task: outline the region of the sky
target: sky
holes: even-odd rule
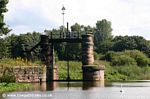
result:
[[[76,23],[76,22],[82,25],[86,25],[95,26],[96,22],[103,19],[108,19],[106,20],[111,21],[113,30],[112,33],[114,36],[119,35],[123,35],[121,36],[127,35],[131,36],[132,35],[137,35],[142,36],[148,40],[150,40],[150,0],[9,0],[9,2],[7,6],[8,10],[8,11],[5,15],[5,23],[12,29],[11,33],[20,34],[31,32],[35,31],[43,33],[45,29],[49,30],[55,28],[59,28],[63,23],[62,11],[61,10],[62,6],[64,5],[66,9],[65,12],[65,25],[68,21],[70,26]]]

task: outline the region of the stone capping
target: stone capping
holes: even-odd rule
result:
[[[83,65],[82,68],[83,70],[87,69],[85,70],[92,71],[90,70],[94,71],[103,70],[105,69],[105,66],[103,65]]]
[[[93,33],[86,33],[88,34],[84,34],[81,36],[92,37],[93,37]]]

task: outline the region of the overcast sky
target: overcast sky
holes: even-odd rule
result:
[[[150,0],[9,0],[9,5],[8,3],[7,7],[9,11],[5,14],[5,21],[8,26],[12,29],[13,29],[12,33],[16,33],[17,34],[36,31],[38,32],[42,32],[46,29],[58,28],[62,23],[62,18],[61,9],[63,4],[66,7],[65,22],[69,22],[70,26],[71,25],[77,22],[78,23],[83,25],[87,25],[94,26],[97,21],[98,20],[107,19],[107,20],[112,22],[113,34],[114,35],[137,35],[144,36],[145,38],[150,40]]]

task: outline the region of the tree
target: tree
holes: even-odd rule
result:
[[[84,32],[88,33],[89,32],[95,33],[93,32],[95,32],[95,28],[90,26],[91,25],[85,26],[82,25],[80,26],[84,28]]]
[[[10,53],[9,52],[8,44],[7,40],[0,38],[0,59],[9,57]]]
[[[81,44],[77,43],[70,43],[72,44],[68,43],[67,44],[65,48],[65,52],[67,56],[68,54],[68,56],[65,57],[71,60],[81,60]],[[83,30],[82,32],[81,28],[82,28],[80,24],[76,23],[75,24],[71,26],[71,33],[82,35]]]
[[[12,34],[11,36],[5,38],[5,42],[6,40],[8,44],[7,45],[9,46],[7,46],[9,49],[9,54],[11,57],[12,58],[22,57],[23,58],[27,58],[27,53],[24,52],[28,50],[29,50],[39,42],[40,42],[40,33],[34,32],[32,33],[22,34],[18,35],[20,36]],[[34,56],[36,59],[39,54],[39,48],[37,48],[33,51],[35,52],[33,56]]]
[[[80,25],[77,23],[75,23],[75,24],[71,26],[71,31],[73,32],[77,31],[75,32],[81,32],[81,25]]]
[[[105,53],[104,50],[107,51],[109,50],[112,45],[111,44],[112,35],[111,31],[112,33],[111,22],[106,20],[107,19],[104,19],[100,21],[97,21],[96,26],[96,30],[94,34],[94,42],[96,50],[98,53]],[[103,49],[103,47],[105,44],[105,48],[107,48],[107,49]]]
[[[2,14],[8,11],[6,7],[6,6],[8,2],[8,0],[0,0],[0,35],[4,35],[2,34],[6,35],[9,31],[10,33],[10,29],[7,29],[9,28],[5,26],[4,19],[4,14]]]
[[[57,59],[64,60],[65,58],[65,45],[67,45],[63,42],[64,43],[55,43],[54,46],[55,54],[56,52],[58,56],[54,56],[57,57],[59,58]],[[53,34],[53,38],[60,38],[60,33],[64,32],[63,31],[63,27],[65,32],[67,29],[65,27],[61,26],[60,25],[59,29],[45,30],[46,34],[50,37],[51,37],[51,32]]]
[[[134,49],[142,51],[146,51],[149,47],[148,48],[148,43],[143,37],[139,36],[116,36],[113,40],[114,43],[113,48],[114,51],[118,51],[129,50],[134,50]]]

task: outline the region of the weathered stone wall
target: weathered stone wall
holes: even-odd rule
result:
[[[5,67],[1,66],[0,69],[0,73],[2,77],[6,71],[8,72],[12,72],[10,73],[15,76],[16,82],[35,82],[46,81],[46,66],[19,66],[9,67]]]

